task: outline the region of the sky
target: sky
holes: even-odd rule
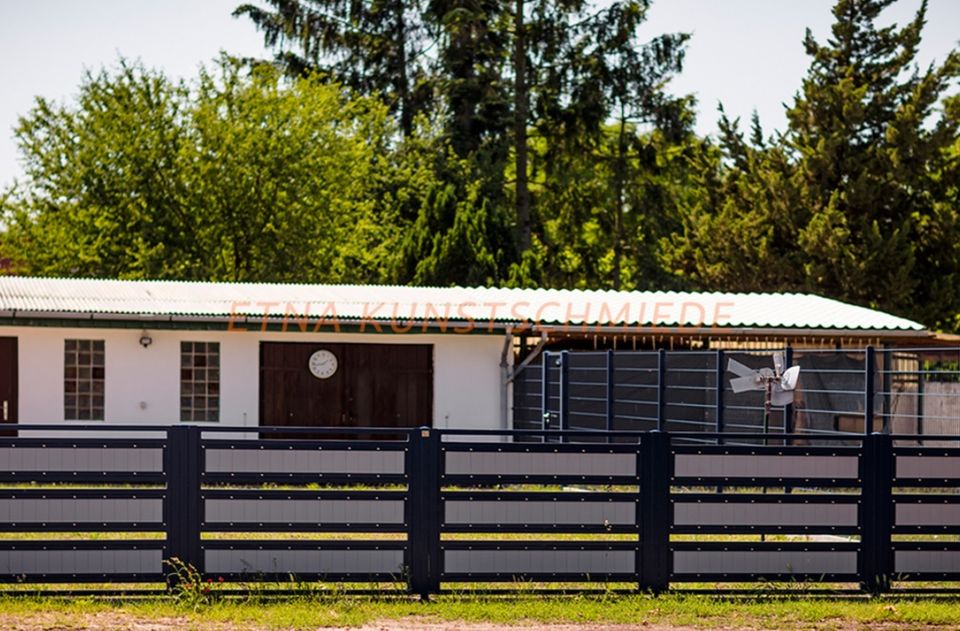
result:
[[[75,96],[84,71],[114,66],[120,57],[139,60],[148,67],[159,68],[174,78],[193,78],[200,66],[211,61],[222,50],[239,56],[270,57],[260,35],[246,18],[232,18],[231,12],[242,0],[0,0],[0,189],[22,175],[12,131],[19,117],[28,113],[37,96],[68,102]],[[641,34],[648,39],[665,32],[691,32],[684,72],[670,84],[672,93],[696,95],[698,102],[697,131],[703,135],[716,133],[717,105],[722,102],[729,116],[747,119],[756,110],[767,133],[785,126],[784,106],[799,88],[809,62],[801,44],[807,26],[822,40],[829,34],[832,0],[656,0]],[[923,64],[941,60],[960,43],[960,0],[930,0],[927,25],[918,60]],[[901,0],[885,13],[884,22],[906,23],[915,12],[921,0]]]

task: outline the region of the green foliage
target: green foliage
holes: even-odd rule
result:
[[[359,97],[349,98],[336,86],[313,79],[284,80],[268,67],[249,72],[223,59],[212,71],[203,70],[196,85],[173,84],[160,74],[123,63],[116,74],[87,75],[75,106],[55,105],[40,99],[32,112],[22,119],[16,132],[26,164],[27,182],[6,201],[8,227],[3,249],[21,273],[133,278],[172,278],[243,281],[385,282],[401,236],[396,227],[417,214],[419,191],[430,179],[396,136],[393,123],[380,101]]]
[[[839,0],[835,6],[832,39],[822,45],[808,33],[804,43],[812,62],[802,87],[788,111],[788,129],[766,143],[755,119],[751,142],[745,141],[735,122],[722,120],[720,146],[705,154],[698,167],[704,184],[686,212],[684,233],[672,236],[665,263],[695,285],[724,290],[806,290],[905,315],[937,327],[951,327],[960,302],[960,235],[957,217],[960,164],[956,155],[960,107],[959,96],[949,92],[960,75],[960,54],[953,52],[942,63],[920,70],[914,61],[925,17],[925,2],[907,26],[878,27],[875,20],[894,0]]]
[[[234,11],[234,16],[247,16],[263,34],[265,45],[278,50],[274,62],[292,76],[308,76],[317,72],[362,94],[381,96],[398,115],[403,133],[410,134],[416,114],[427,110],[432,103],[430,86],[426,79],[424,29],[421,0],[380,0],[373,2],[346,2],[342,0],[266,0],[267,9],[257,4],[243,4]]]
[[[768,138],[755,115],[747,132],[723,115],[716,139],[693,136],[693,98],[671,96],[666,86],[682,68],[687,35],[670,34],[639,40],[650,0],[596,3],[585,0],[437,0],[353,2],[338,0],[268,0],[238,7],[234,14],[251,20],[277,55],[272,63],[239,63],[224,57],[192,82],[177,82],[131,63],[84,77],[77,99],[63,105],[40,99],[15,130],[27,176],[16,187],[0,194],[4,229],[0,250],[18,273],[131,278],[538,286],[626,289],[698,289],[732,291],[809,291],[904,315],[941,329],[960,329],[960,52],[924,69],[915,64],[927,5],[904,27],[876,25],[893,0],[837,0],[830,39],[804,38],[811,65],[788,111],[788,128]]]
[[[604,126],[610,116],[617,116],[622,130],[643,123],[674,138],[685,133],[691,119],[687,100],[667,97],[663,85],[680,69],[686,35],[664,35],[644,44],[637,36],[649,8],[648,0],[629,0],[599,7],[588,1],[504,0],[347,3],[336,0],[268,0],[266,9],[244,4],[234,14],[248,16],[264,34],[266,44],[278,51],[277,60],[297,74],[310,69],[335,78],[363,94],[400,102],[401,127],[407,137],[419,127],[414,115],[435,108],[429,124],[437,130],[436,182],[425,190],[424,203],[406,235],[400,277],[404,282],[446,284],[550,282],[550,225],[555,208],[537,213],[538,196],[530,191],[529,134],[545,140],[536,159],[549,180],[560,179],[573,161],[583,169],[600,168],[607,142]],[[633,249],[624,217],[638,152],[651,157],[652,152],[628,145],[626,133],[621,133],[614,178],[606,178],[618,193],[613,204],[604,206],[614,233],[611,284],[618,287]],[[412,76],[421,89],[417,98],[404,100]],[[594,156],[592,163],[583,164],[583,154]]]

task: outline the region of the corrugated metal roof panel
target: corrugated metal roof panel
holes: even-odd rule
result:
[[[545,325],[634,326],[720,326],[724,327],[922,331],[924,326],[903,318],[809,294],[765,294],[589,291],[585,290],[529,289],[234,283],[9,277],[0,277],[0,311],[22,314],[85,314],[124,317],[131,316],[259,317],[284,318],[321,317],[332,319],[469,321],[476,322],[532,322]]]

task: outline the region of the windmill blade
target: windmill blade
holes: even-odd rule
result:
[[[784,406],[792,404],[794,401],[795,390],[784,390],[779,385],[775,385],[771,396],[771,404],[774,406]]]
[[[756,373],[756,371],[745,365],[729,357],[728,360],[727,371],[732,372],[741,377],[746,377],[748,376],[753,377]]]
[[[731,379],[730,384],[732,392],[736,394],[753,390],[759,390],[763,389],[762,384],[755,373],[748,376],[744,376]]]
[[[784,354],[781,352],[773,352],[772,357],[775,374],[779,375],[782,374],[785,361],[784,358]]]
[[[793,366],[784,372],[781,378],[780,387],[786,391],[792,391],[797,387],[800,373],[800,366]]]

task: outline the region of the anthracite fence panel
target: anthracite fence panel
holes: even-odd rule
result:
[[[792,433],[835,437],[837,441],[874,432],[923,435],[960,435],[960,349],[931,347],[910,349],[751,349],[650,351],[545,351],[531,361],[513,380],[513,420],[516,429],[545,430],[579,429],[643,431],[654,429],[673,432],[763,432],[764,423],[764,393],[760,390],[734,393],[730,387],[729,359],[754,369],[771,368],[775,351],[785,354],[788,364],[802,367],[794,405],[773,407],[767,425],[773,434]],[[530,439],[549,442],[556,439],[549,436]]]
[[[0,440],[0,466],[8,482],[0,493],[0,581],[7,583],[177,583],[173,558],[216,582],[303,581],[393,583],[423,597],[461,584],[616,583],[655,593],[693,583],[849,582],[876,593],[913,582],[960,581],[960,437],[920,437],[877,433],[843,438],[805,433],[779,434],[775,445],[757,433],[574,430],[496,431],[361,428],[364,435],[392,439],[344,440],[344,428],[275,428],[286,436],[304,433],[307,439],[271,439],[272,428],[45,426],[42,431],[117,433],[117,438],[30,438],[39,426],[19,425],[19,437]],[[163,438],[135,439],[119,437],[131,431]],[[55,461],[48,472],[36,465]]]

